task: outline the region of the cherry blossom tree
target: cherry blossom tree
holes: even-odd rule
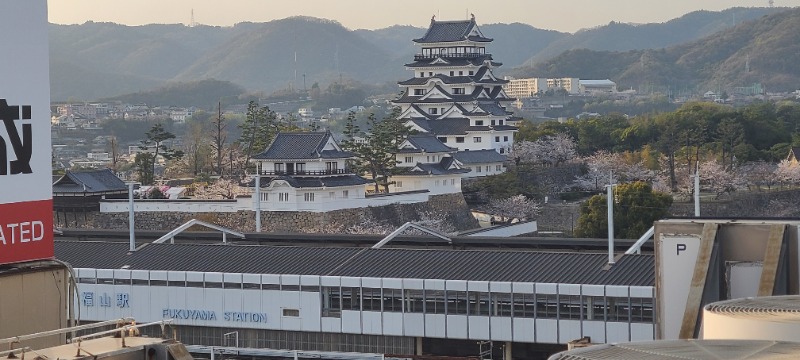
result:
[[[622,153],[611,153],[605,150],[601,150],[592,155],[582,158],[588,169],[587,173],[575,179],[573,186],[585,190],[601,190],[609,181],[609,176],[614,183],[624,183],[636,181],[642,181],[651,183],[656,179],[656,174],[645,166],[641,161],[633,164],[629,164]]]
[[[784,185],[795,185],[800,184],[800,166],[792,163],[787,160],[783,160],[778,164],[777,168],[774,173],[776,178]]]
[[[574,139],[568,135],[563,133],[559,133],[554,135],[542,137],[533,142],[527,141],[522,141],[514,145],[512,152],[514,158],[517,164],[522,163],[539,164],[553,166],[558,166],[572,160],[576,157],[576,153],[575,149],[576,145]]]
[[[540,211],[541,207],[539,203],[533,200],[529,199],[523,195],[518,195],[503,199],[490,201],[490,207],[493,213],[501,217],[501,221],[509,221],[514,219],[525,220],[533,219]]]
[[[194,192],[195,199],[233,199],[237,196],[242,195],[246,195],[250,193],[249,189],[239,186],[239,182],[237,181],[226,178],[221,178],[209,184],[197,186]]]
[[[774,186],[778,184],[780,180],[776,174],[778,167],[776,164],[764,162],[765,161],[759,161],[755,162],[750,162],[743,164],[736,169],[739,178],[743,181],[745,186],[750,190],[761,190],[762,187],[767,187],[768,191]]]
[[[724,194],[727,194],[733,192],[744,184],[744,181],[738,177],[736,173],[715,160],[700,162],[699,169],[701,188],[714,193],[716,198]]]

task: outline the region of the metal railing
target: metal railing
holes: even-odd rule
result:
[[[353,172],[349,169],[346,168],[342,169],[337,169],[315,170],[261,170],[260,173],[261,175],[272,176],[313,176],[336,175],[350,174]]]
[[[473,53],[457,52],[455,53],[433,54],[417,54],[413,57],[415,61],[423,60],[427,60],[434,59],[439,57],[444,58],[477,58],[482,57],[488,55],[485,53]]]

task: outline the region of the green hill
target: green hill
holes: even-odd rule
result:
[[[238,85],[225,81],[221,81],[210,79],[192,82],[180,82],[170,83],[153,90],[139,92],[113,97],[102,99],[104,101],[121,101],[125,103],[145,103],[152,106],[175,106],[186,107],[195,106],[213,108],[221,99],[242,97],[246,90]]]

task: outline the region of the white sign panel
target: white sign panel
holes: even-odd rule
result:
[[[660,277],[661,289],[657,295],[659,307],[662,333],[661,339],[678,339],[685,310],[691,282],[700,247],[700,237],[692,235],[670,235],[660,234],[657,251],[661,267]]]
[[[52,188],[50,122],[48,29],[46,0],[1,0],[0,5],[0,90],[0,190],[0,264],[53,257],[52,232]]]

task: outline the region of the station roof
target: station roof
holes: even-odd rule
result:
[[[654,257],[650,255],[625,255],[606,271],[607,253],[563,252],[418,249],[379,249],[340,247],[309,247],[246,245],[192,244],[150,244],[135,252],[129,253],[127,243],[82,241],[55,241],[55,256],[77,268],[116,269],[182,271],[363,277],[518,282],[645,286],[654,286]]]

